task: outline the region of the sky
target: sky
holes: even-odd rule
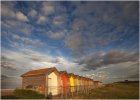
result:
[[[17,1],[2,1],[1,4],[1,76],[2,88],[14,88],[21,85],[21,79],[20,75],[30,70],[38,69],[43,68],[56,67],[60,71],[65,70],[69,73],[73,73],[79,75],[91,78],[94,80],[98,80],[104,83],[109,83],[118,81],[131,80],[138,80],[139,76],[139,1],[103,1],[99,2],[95,1],[61,1],[54,2],[48,1]]]

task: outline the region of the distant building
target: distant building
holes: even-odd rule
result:
[[[126,80],[123,82],[127,83],[130,81]]]

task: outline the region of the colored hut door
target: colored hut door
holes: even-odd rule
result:
[[[74,92],[74,79],[71,75],[70,80],[70,84],[71,92]]]
[[[64,75],[62,80],[63,84],[63,92],[65,95],[68,91],[68,80],[69,80],[67,76]]]
[[[58,83],[57,76],[53,71],[52,73],[48,75],[48,95],[51,91],[52,95],[57,95],[58,93]]]

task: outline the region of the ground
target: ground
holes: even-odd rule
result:
[[[79,93],[79,95],[74,94],[73,99],[138,99],[139,97],[139,83],[137,82],[133,82],[129,83],[129,82],[127,83],[117,83],[107,84],[101,87],[94,89],[93,89],[86,93]],[[15,97],[11,94],[12,95],[7,96],[2,96],[2,98],[17,98]],[[57,98],[61,99],[61,97],[55,97],[53,98]],[[1,94],[3,95],[3,93]]]
[[[88,94],[83,94],[84,96],[84,98],[93,99],[138,99],[139,97],[139,83],[137,82],[133,82],[135,83],[118,83],[108,84],[102,87],[95,89],[91,90]]]

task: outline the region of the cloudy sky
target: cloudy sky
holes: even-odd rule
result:
[[[139,61],[138,63],[139,55],[139,12],[138,14],[139,7],[138,2],[125,1],[117,2],[108,2],[104,1],[100,2],[91,1],[87,2],[85,1],[79,2],[72,1],[66,2],[38,2],[40,1],[33,2],[29,1],[23,2],[17,2],[11,1],[7,2],[1,1],[1,49],[2,51],[1,56],[1,60],[2,88],[13,88],[21,84],[21,80],[20,75],[30,70],[35,69],[50,67],[55,67],[59,70],[65,70],[79,75],[88,77],[105,82],[106,83],[128,79],[131,80],[138,80],[139,72]]]

